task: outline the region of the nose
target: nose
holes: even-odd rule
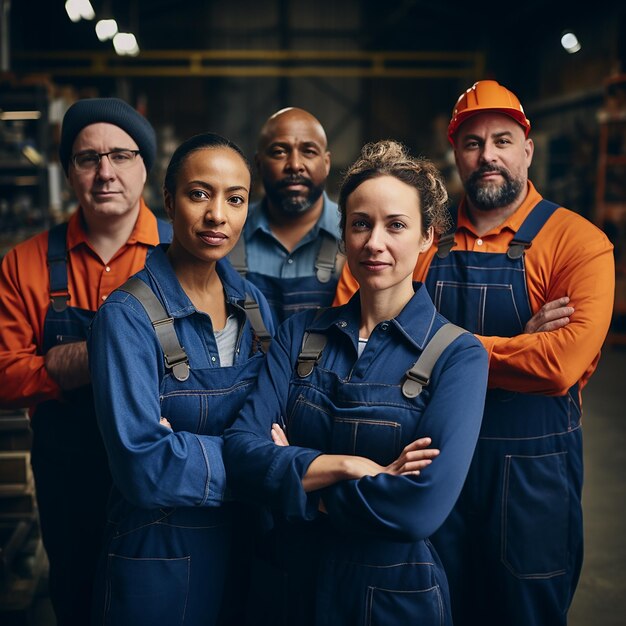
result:
[[[286,163],[286,168],[290,171],[296,172],[300,172],[304,170],[303,161],[300,154],[298,150],[292,150],[289,154]]]
[[[97,168],[97,176],[101,179],[105,180],[109,180],[115,177],[115,171],[107,155],[100,158],[100,161]]]
[[[480,157],[483,162],[493,162],[497,159],[495,144],[488,141],[483,145]]]
[[[384,248],[384,231],[377,227],[371,229],[365,246],[368,251],[373,252],[381,252]]]
[[[214,224],[223,224],[225,220],[226,213],[223,201],[215,197],[208,205],[205,214],[205,221]]]

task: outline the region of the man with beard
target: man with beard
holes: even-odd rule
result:
[[[251,205],[243,234],[229,258],[238,271],[259,287],[266,297],[279,323],[297,311],[328,306],[332,303],[344,258],[339,252],[339,217],[337,205],[329,199],[324,190],[330,167],[330,158],[325,131],[319,121],[307,111],[297,108],[285,108],[270,116],[261,130],[255,160],[265,191],[265,198]]]
[[[465,194],[453,216],[454,225],[418,263],[413,278],[424,282],[438,310],[449,320],[476,333],[489,353],[489,386],[479,441],[466,483],[452,514],[432,539],[442,559],[449,579],[455,626],[559,626],[567,624],[567,613],[578,581],[583,555],[581,391],[596,368],[611,319],[614,291],[614,264],[612,246],[605,234],[580,215],[543,199],[527,177],[534,150],[528,119],[517,97],[494,80],[479,81],[459,97],[447,129]],[[357,287],[345,268],[335,301],[342,304]]]

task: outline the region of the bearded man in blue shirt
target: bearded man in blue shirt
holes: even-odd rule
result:
[[[312,114],[302,109],[290,107],[276,112],[266,121],[260,133],[255,161],[266,194],[263,199],[250,205],[249,214],[243,235],[229,257],[236,269],[264,293],[279,323],[297,311],[331,306],[345,257],[339,251],[340,232],[338,206],[326,195],[325,186],[331,164],[324,127]]]

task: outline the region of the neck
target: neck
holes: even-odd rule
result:
[[[134,210],[122,215],[117,216],[88,214],[82,210],[83,222],[87,232],[87,238],[91,246],[104,263],[108,262],[129,239],[137,220],[140,208],[139,203]]]
[[[187,253],[185,249],[174,239],[167,249],[167,255],[170,262],[178,279],[185,291],[189,290],[200,293],[205,292],[219,282],[221,287],[221,282],[217,274],[216,267],[216,262],[203,261]]]
[[[370,334],[379,323],[383,321],[393,319],[399,314],[414,295],[412,277],[408,277],[410,278],[392,289],[378,290],[360,289],[361,317],[361,323],[359,331],[359,336],[363,338],[369,338]]]
[[[323,196],[321,196],[316,203],[303,213],[294,215],[285,213],[274,206],[268,199],[266,204],[270,228],[274,235],[288,251],[291,251],[301,240],[315,225],[321,216],[323,208]]]
[[[226,320],[226,302],[223,290],[223,286],[216,269],[216,262],[202,261],[188,254],[174,238],[168,249],[167,255],[182,288],[196,309],[209,315],[211,319],[214,330],[219,330],[224,327]]]

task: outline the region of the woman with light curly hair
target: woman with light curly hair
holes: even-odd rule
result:
[[[383,141],[364,146],[358,160],[346,171],[338,199],[347,261],[361,288],[345,306],[294,315],[279,330],[253,392],[247,399],[237,421],[225,432],[225,461],[235,497],[272,504],[276,517],[272,546],[275,565],[283,571],[275,583],[282,622],[289,625],[414,624],[438,626],[452,624],[447,583],[441,563],[428,539],[446,519],[460,493],[477,440],[487,383],[487,354],[476,338],[439,316],[424,286],[411,280],[417,257],[431,246],[434,232],[444,232],[448,222],[446,189],[439,171],[427,160],[413,157],[396,141]],[[257,624],[270,622],[259,614]]]

